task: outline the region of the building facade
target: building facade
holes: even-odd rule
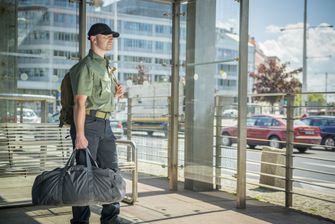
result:
[[[78,14],[78,3],[61,0],[16,0],[17,16],[17,68],[14,82],[19,93],[52,95],[60,100],[60,82],[65,74],[78,60],[79,19]],[[169,82],[171,74],[171,37],[172,33],[171,12],[171,5],[142,0],[121,0],[110,4],[106,4],[101,7],[87,7],[87,14],[88,28],[93,24],[99,22],[107,23],[121,34],[114,42],[114,49],[107,56],[113,65],[118,68],[118,77],[121,83],[127,86],[137,83],[139,75],[144,75],[144,81],[149,83],[162,82]],[[212,75],[216,80],[216,89],[217,94],[237,95],[238,77],[238,63],[235,59],[230,61],[218,63],[216,73]],[[217,28],[217,52],[216,59],[224,61],[238,57],[238,35],[230,30]],[[186,46],[186,16],[182,16],[180,27],[180,56],[181,64],[185,65]],[[249,49],[249,70],[254,71],[254,46],[250,44]],[[185,66],[182,66],[179,71],[181,76],[185,76]],[[182,12],[186,12],[186,6],[182,5]],[[54,113],[55,108],[50,108],[50,113]],[[251,93],[251,80],[249,87]],[[87,50],[90,48],[87,43]]]

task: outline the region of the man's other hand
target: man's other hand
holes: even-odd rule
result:
[[[116,86],[116,92],[115,96],[118,97],[122,97],[124,93],[124,89],[122,85],[121,86],[120,84]]]

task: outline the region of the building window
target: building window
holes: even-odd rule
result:
[[[77,21],[79,21],[79,17],[77,15],[71,14],[58,13],[54,13],[54,24],[57,26],[64,27],[64,25],[65,23],[67,27],[71,27],[71,26],[75,27],[77,25]]]
[[[155,44],[155,50],[158,51],[163,51],[164,49],[164,43],[160,41],[156,41]]]
[[[224,87],[236,87],[237,84],[236,80],[223,79],[219,79],[218,81],[218,85]]]
[[[124,46],[126,50],[133,50],[135,49],[150,50],[151,52],[152,48],[152,41],[143,40],[131,39],[124,39]]]
[[[90,17],[89,20],[88,25],[89,23],[89,27],[94,24],[97,23],[103,23],[112,25],[114,23],[112,19],[103,18],[99,17]],[[113,29],[112,26],[111,28]]]
[[[124,80],[132,80],[134,76],[139,75],[136,73],[124,73],[123,78],[124,76]]]
[[[236,50],[229,49],[219,48],[217,53],[218,55],[218,57],[223,58],[234,58],[238,57],[238,51]]]
[[[155,82],[169,82],[170,77],[167,75],[155,75],[154,78],[155,76],[154,80],[155,78]]]
[[[157,35],[163,35],[168,36],[172,34],[172,28],[171,26],[161,25],[156,25],[155,27],[155,31]]]
[[[62,79],[65,75],[68,70],[69,69],[54,69],[53,71],[53,75],[59,77],[57,78]]]
[[[53,56],[59,57],[74,58],[79,58],[79,53],[77,52],[64,51],[58,50],[54,50],[54,52]]]
[[[171,59],[156,58],[155,59],[155,64],[157,64],[164,65],[162,64],[166,65],[170,65],[171,63]]]
[[[218,68],[221,72],[222,70],[228,74],[233,75],[235,75],[231,73],[236,73],[237,76],[237,65],[235,64],[220,64],[219,63]]]
[[[76,44],[79,40],[79,35],[75,33],[71,33],[59,32],[54,32],[54,40],[57,41],[63,41],[76,42]]]
[[[134,22],[124,22],[124,30],[127,31],[133,32],[148,33],[152,33],[152,25],[150,24]]]
[[[49,40],[50,36],[49,32],[47,31],[43,31],[38,30],[34,31],[28,34],[26,38],[25,37],[25,41],[36,41]]]
[[[134,56],[124,56],[124,60],[122,61],[129,62],[136,62],[141,63],[139,62],[147,63],[151,63],[152,61],[152,59],[148,57]]]

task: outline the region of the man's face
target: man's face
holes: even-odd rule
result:
[[[104,51],[108,51],[112,49],[113,36],[112,34],[108,35],[105,35],[99,34],[95,36],[94,45],[95,43],[96,47]]]

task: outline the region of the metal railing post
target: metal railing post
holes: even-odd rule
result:
[[[132,135],[132,98],[128,98],[127,111],[127,140],[129,140],[130,142]],[[131,156],[132,151],[130,147],[131,146],[127,146],[127,161],[131,161],[132,155]]]
[[[293,156],[292,158],[293,153],[294,131],[294,99],[294,95],[290,94],[289,94],[284,97],[287,97],[287,124],[286,137],[287,135],[286,142],[286,156],[285,165],[286,169],[285,176],[285,207],[291,207],[292,205],[292,185],[293,185],[292,181],[293,173],[292,169],[293,165]]]
[[[134,141],[118,139],[117,141],[116,139],[116,144],[120,144],[127,145],[129,146],[131,151],[132,151],[131,156],[131,160],[134,164],[134,169],[132,169],[132,194],[131,199],[127,198],[126,197],[123,201],[130,204],[134,204],[136,201],[138,197],[138,165],[137,150],[136,145]],[[129,162],[131,161],[126,161]]]
[[[215,99],[215,109],[216,107],[215,114],[216,133],[215,140],[216,138],[215,148],[215,182],[216,188],[217,190],[221,189],[222,185],[221,180],[221,166],[222,168],[221,159],[222,152],[221,147],[221,142],[222,136],[221,138],[222,120],[222,112],[223,98],[219,96],[216,96]]]

